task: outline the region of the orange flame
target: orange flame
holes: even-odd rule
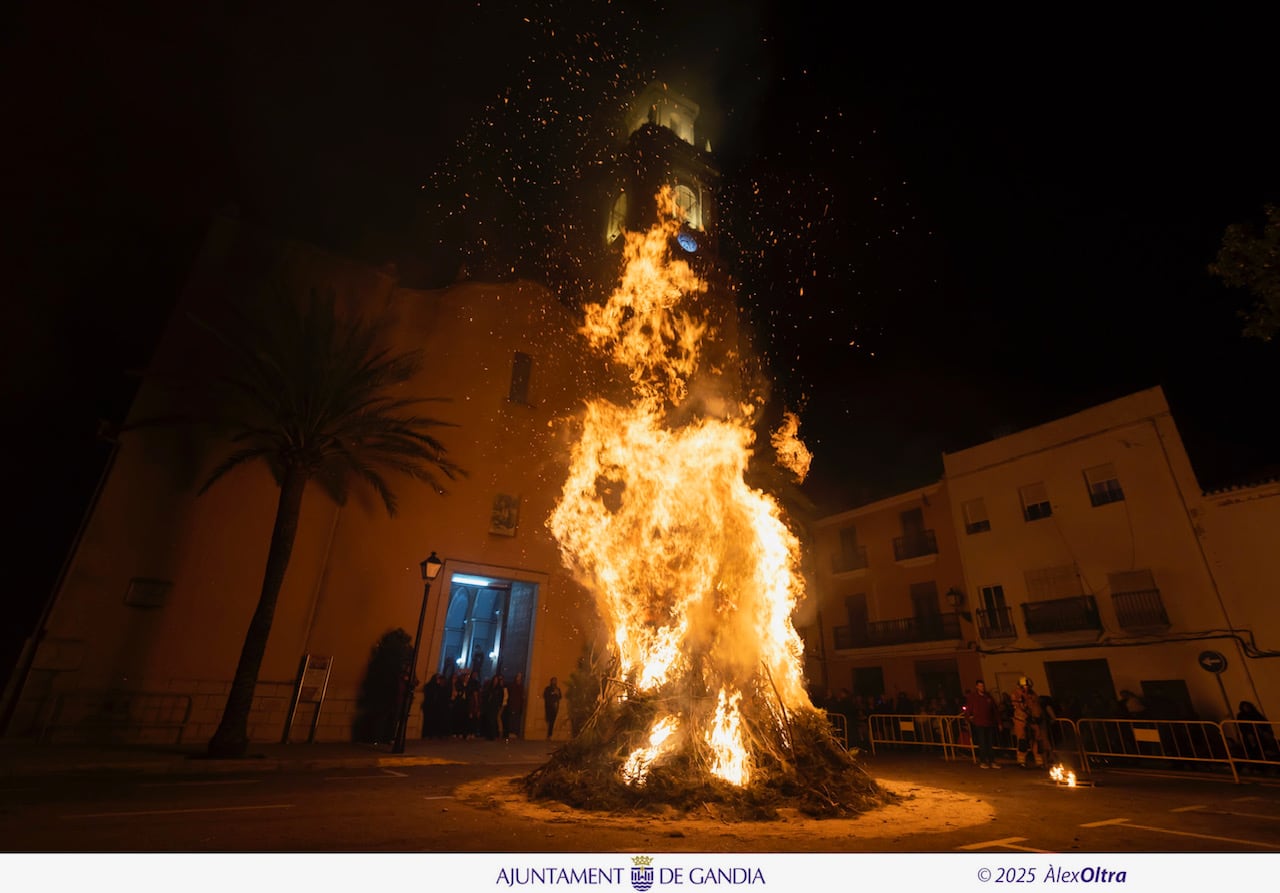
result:
[[[779,428],[772,433],[771,440],[780,463],[786,468],[791,471],[798,481],[803,481],[807,475],[812,461],[812,454],[798,436],[799,426],[799,418],[794,412],[786,412],[783,417],[783,421]]]
[[[743,482],[753,443],[748,400],[725,400],[743,415],[672,423],[667,420],[689,395],[691,377],[708,373],[700,367],[703,341],[716,335],[701,314],[684,308],[706,292],[706,285],[685,262],[669,257],[668,247],[679,226],[670,191],[658,195],[664,218],[645,234],[626,233],[622,279],[606,303],[587,307],[582,331],[592,346],[628,369],[633,399],[623,406],[599,398],[588,401],[560,501],[548,521],[566,564],[592,591],[612,635],[620,678],[637,692],[660,692],[674,712],[655,718],[647,746],[633,751],[622,771],[629,783],[642,783],[650,764],[681,744],[698,741],[709,750],[713,775],[740,786],[750,781],[750,761],[739,707],[745,698],[769,705],[776,722],[784,710],[811,706],[802,682],[802,644],[789,619],[804,589],[797,571],[800,544],[782,520],[775,500]],[[797,420],[787,436],[807,454],[795,435]]]

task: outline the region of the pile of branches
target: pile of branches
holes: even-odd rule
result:
[[[747,746],[751,756],[750,782],[740,787],[720,779],[710,771],[712,753],[706,743],[687,737],[674,752],[666,753],[651,765],[642,780],[626,781],[622,768],[632,752],[645,746],[655,717],[670,712],[668,700],[634,695],[624,700],[603,698],[579,735],[556,751],[548,762],[522,779],[524,791],[533,800],[556,800],[578,809],[617,813],[668,814],[672,811],[729,821],[776,820],[784,809],[817,818],[853,817],[897,800],[897,796],[880,787],[857,761],[857,751],[848,751],[835,739],[825,715],[811,707],[778,715],[775,711],[745,711]]]

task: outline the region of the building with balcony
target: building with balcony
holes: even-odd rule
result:
[[[1241,700],[1254,701],[1268,716],[1280,708],[1280,555],[1280,482],[1274,478],[1213,493],[1202,493],[1162,390],[1152,388],[944,456],[944,478],[935,485],[820,519],[813,526],[819,618],[806,627],[810,676],[827,688],[928,698],[944,667],[964,690],[983,677],[994,692],[1010,692],[1024,674],[1068,711],[1108,716],[1122,688],[1140,693],[1152,710],[1168,718],[1220,719],[1235,713]],[[938,592],[944,596],[936,614],[927,607]]]
[[[838,692],[842,687],[865,698],[894,697],[901,691],[913,699],[960,698],[967,681],[977,673],[978,659],[965,645],[971,636],[951,602],[964,584],[946,489],[939,483],[821,519],[813,524],[816,587],[820,610],[801,627],[806,640],[807,674],[820,691]]]
[[[1150,706],[1173,718],[1233,715],[1238,700],[1259,700],[1263,691],[1256,670],[1265,662],[1250,658],[1239,632],[1242,628],[1280,630],[1274,610],[1250,595],[1278,577],[1254,570],[1265,551],[1256,537],[1269,523],[1247,517],[1277,503],[1260,497],[1245,505],[1204,498],[1162,391],[1155,387],[943,457],[945,476],[983,671],[991,687],[1009,692],[1021,674],[1071,709],[1103,712],[1122,688],[1142,693]],[[1207,650],[1229,655],[1221,678],[1201,668],[1200,655]],[[1219,525],[1220,542],[1209,542],[1204,532],[1209,518]],[[1277,532],[1275,509],[1270,507],[1269,530]],[[1237,571],[1250,582],[1234,583]]]

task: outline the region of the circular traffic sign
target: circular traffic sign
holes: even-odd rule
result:
[[[1200,666],[1207,671],[1216,674],[1220,674],[1226,669],[1227,663],[1225,656],[1218,651],[1207,650],[1200,653],[1198,659]]]

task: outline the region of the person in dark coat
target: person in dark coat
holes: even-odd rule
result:
[[[423,690],[423,715],[422,738],[436,738],[447,737],[450,733],[450,720],[449,708],[452,693],[449,684],[441,673],[436,672],[426,683]]]
[[[976,758],[980,768],[1001,768],[995,760],[994,749],[996,736],[1001,724],[1001,713],[999,705],[987,690],[984,681],[979,679],[967,696],[963,708],[965,714],[968,719],[976,752]]]
[[[1278,750],[1275,735],[1264,714],[1251,701],[1240,701],[1236,720],[1241,723],[1240,731],[1248,760],[1273,760],[1280,759],[1280,750]]]
[[[517,672],[512,680],[507,686],[507,695],[502,717],[503,737],[507,740],[513,737],[519,738],[525,702],[523,672]]]
[[[481,697],[481,727],[483,736],[489,740],[496,740],[500,734],[500,721],[504,711],[507,692],[502,674],[497,674],[484,685]]]
[[[557,677],[553,676],[543,692],[544,707],[547,731],[547,741],[552,738],[562,696],[562,692],[558,685]]]

